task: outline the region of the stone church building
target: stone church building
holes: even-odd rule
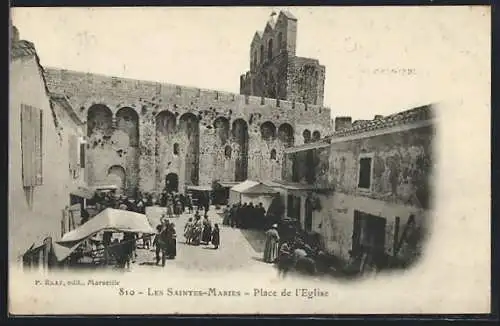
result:
[[[281,12],[277,15],[273,12],[262,33],[256,32],[250,45],[250,71],[240,77],[240,94],[195,88],[149,81],[136,80],[51,68],[43,69],[49,91],[63,95],[86,125],[86,177],[88,185],[117,184],[129,195],[139,191],[160,191],[167,183],[171,189],[182,191],[186,185],[210,185],[214,179],[226,182],[281,179],[284,149],[319,139],[330,132],[332,125],[330,109],[323,107],[325,69],[317,60],[297,57],[295,53],[296,45],[297,19],[289,13]]]

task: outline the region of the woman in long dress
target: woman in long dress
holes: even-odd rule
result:
[[[186,244],[191,244],[193,232],[194,222],[193,224],[192,218],[189,218],[187,223],[185,224],[184,231],[184,235],[186,242]]]
[[[214,249],[218,249],[218,248],[220,244],[220,232],[218,224],[216,223],[214,226],[211,237],[211,241],[214,247]]]
[[[266,239],[264,252],[264,256],[263,258],[265,262],[270,263],[274,263],[278,257],[279,243],[280,238],[277,229],[277,224],[275,224],[270,227],[272,228],[267,231],[266,232]]]
[[[205,217],[203,221],[203,228],[202,239],[202,243],[207,244],[210,242],[212,234],[212,228],[210,220],[206,217]]]
[[[200,245],[202,232],[203,226],[200,218],[198,217],[194,223],[193,234],[192,233],[193,238],[191,243],[196,246]]]
[[[177,253],[176,250],[176,235],[175,224],[173,223],[169,223],[166,230],[167,234],[167,258],[169,259],[173,259],[175,258]]]

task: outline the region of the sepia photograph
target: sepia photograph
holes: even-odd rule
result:
[[[489,313],[490,259],[489,127],[490,123],[490,9],[478,7],[261,7],[11,8],[9,88],[9,310],[13,315],[78,314],[295,313]],[[419,299],[409,298],[407,292],[420,292]],[[464,30],[452,30],[459,21]]]

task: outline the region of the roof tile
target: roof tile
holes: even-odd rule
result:
[[[340,130],[333,133],[332,137],[340,137],[349,135],[358,134],[363,132],[386,128],[398,125],[400,125],[416,121],[425,120],[431,119],[433,117],[431,105],[426,105],[397,113],[380,119],[366,121],[360,122],[350,128]]]

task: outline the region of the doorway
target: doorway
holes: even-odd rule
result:
[[[305,205],[305,212],[304,227],[307,232],[313,231],[312,230],[313,218],[313,214],[312,201],[310,198],[306,198]]]
[[[119,188],[119,192],[123,193],[126,189],[126,174],[125,170],[122,166],[116,165],[114,165],[108,169],[108,181],[110,184],[115,185]]]
[[[352,242],[352,249],[353,253],[358,253],[365,250],[370,251],[375,251],[379,252],[384,250],[385,246],[385,230],[387,222],[385,218],[354,210],[354,220]]]
[[[178,175],[174,173],[168,173],[165,179],[165,188],[167,192],[178,192],[179,182]]]

